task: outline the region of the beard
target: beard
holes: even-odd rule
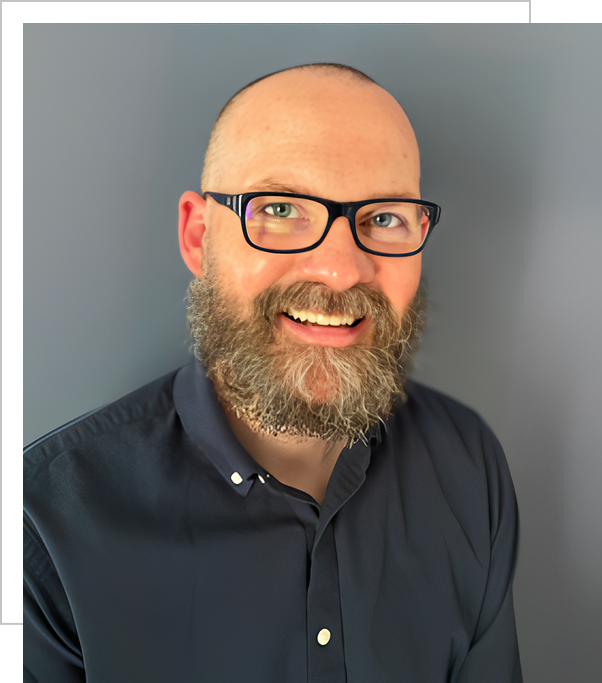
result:
[[[361,283],[339,294],[318,282],[299,282],[287,287],[271,285],[254,299],[250,318],[239,314],[235,303],[222,288],[213,259],[207,254],[203,264],[204,278],[192,280],[188,290],[187,315],[195,357],[203,363],[224,408],[232,412],[255,432],[276,436],[285,435],[301,439],[318,438],[327,441],[345,440],[348,446],[365,437],[367,432],[378,421],[384,422],[397,399],[406,400],[403,388],[424,324],[424,294],[420,289],[405,314],[400,318],[384,294]],[[300,310],[317,310],[327,314],[345,314],[357,320],[369,316],[374,324],[369,345],[354,345],[340,348],[299,343],[276,329],[276,316],[291,307]]]

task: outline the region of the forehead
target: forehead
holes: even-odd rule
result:
[[[222,191],[235,193],[259,188],[263,178],[270,178],[293,187],[297,186],[311,193],[342,201],[361,199],[369,195],[417,191],[419,178],[419,156],[414,134],[405,114],[391,95],[375,84],[340,77],[290,72],[272,77],[253,86],[241,96],[234,106],[224,131],[222,183]]]

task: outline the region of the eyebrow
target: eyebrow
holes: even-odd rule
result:
[[[282,183],[272,178],[267,178],[254,184],[247,189],[247,192],[278,192],[309,195],[314,196],[313,192],[302,186],[295,186]],[[420,199],[412,193],[404,192],[397,192],[392,194],[382,193],[377,193],[362,197],[362,200],[357,201],[385,198],[414,199]]]
[[[306,194],[310,195],[312,194],[308,189],[301,186],[294,186],[285,184],[271,178],[266,178],[254,184],[247,189],[248,192],[259,192],[263,191],[270,192],[284,192],[300,194]]]

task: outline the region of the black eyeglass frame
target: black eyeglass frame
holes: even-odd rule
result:
[[[440,218],[441,209],[437,204],[419,199],[391,198],[381,198],[351,202],[338,202],[309,195],[284,192],[255,192],[232,195],[208,191],[203,193],[204,198],[211,197],[219,204],[228,208],[238,215],[246,242],[253,248],[266,252],[273,253],[292,254],[310,251],[318,247],[325,239],[334,221],[341,216],[347,217],[356,245],[362,250],[373,255],[391,257],[406,257],[416,255],[423,250],[429,237]],[[271,249],[254,244],[249,237],[247,230],[245,216],[247,205],[253,198],[260,197],[286,197],[312,200],[326,207],[328,212],[328,220],[321,238],[316,242],[308,247],[298,249],[282,250]],[[419,248],[411,252],[400,254],[394,254],[372,250],[361,243],[357,234],[355,219],[358,210],[365,205],[382,202],[411,203],[420,205],[430,209],[429,220],[429,227],[426,237]]]

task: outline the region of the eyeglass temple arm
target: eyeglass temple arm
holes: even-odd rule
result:
[[[235,213],[239,216],[242,200],[241,195],[232,195],[214,192],[203,192],[203,198],[211,197],[213,199],[219,204],[231,209]]]

